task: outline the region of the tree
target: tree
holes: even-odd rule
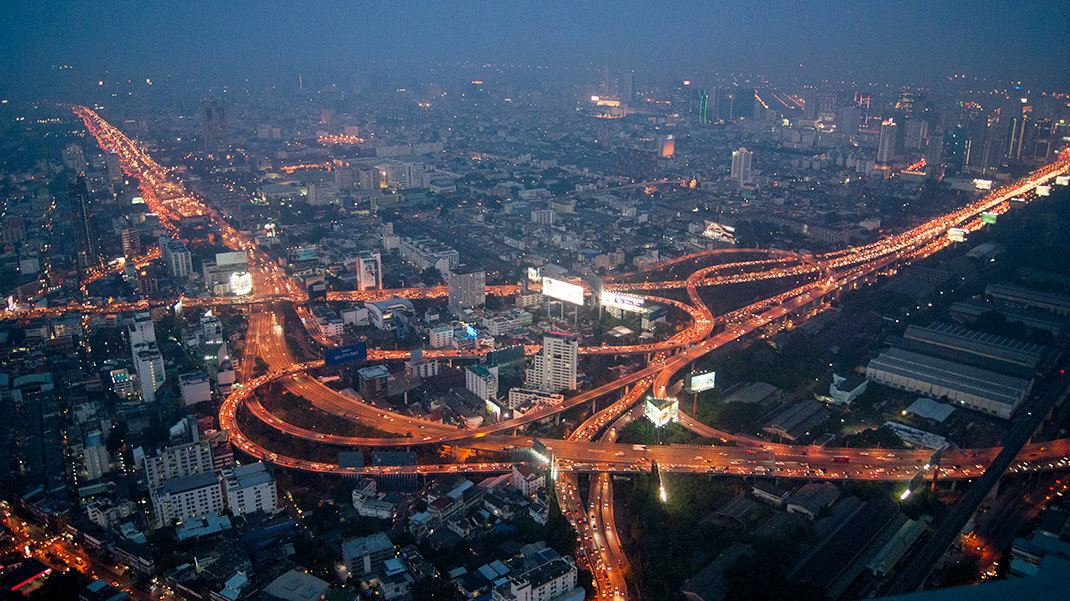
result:
[[[436,267],[432,266],[425,269],[421,272],[421,277],[426,285],[434,285],[442,282],[443,280],[442,275]]]

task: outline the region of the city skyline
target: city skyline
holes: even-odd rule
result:
[[[388,77],[405,79],[430,73],[435,64],[545,66],[553,70],[611,67],[638,70],[659,86],[673,79],[707,73],[761,75],[777,80],[883,82],[931,86],[957,74],[984,83],[1023,84],[1067,92],[1070,48],[1063,33],[1070,24],[1058,2],[1033,2],[1023,5],[989,2],[972,4],[969,11],[954,5],[917,2],[880,6],[845,2],[763,5],[761,11],[744,2],[710,7],[699,3],[672,3],[654,8],[645,3],[517,4],[490,7],[467,3],[430,6],[390,3],[361,4],[360,10],[348,11],[343,3],[300,4],[252,3],[158,5],[121,2],[117,3],[11,7],[0,46],[6,57],[0,96],[15,97],[28,87],[68,93],[107,79],[153,80],[160,85],[191,79],[204,88],[245,85],[247,79],[259,85],[284,85],[302,75],[316,88],[333,81],[345,85]]]
[[[161,5],[125,3],[16,8],[0,37],[0,153],[0,401],[11,423],[0,429],[0,584],[11,601],[532,601],[833,601],[1055,596],[1070,573],[1070,124],[1065,9],[1052,3],[949,5],[615,3],[547,4],[250,3]]]

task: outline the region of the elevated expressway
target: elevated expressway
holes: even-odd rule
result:
[[[874,243],[809,258],[785,251],[724,250],[696,253],[655,266],[649,273],[678,268],[709,255],[747,252],[765,254],[763,258],[721,263],[696,269],[684,280],[650,281],[651,275],[629,274],[606,284],[605,289],[641,292],[684,287],[690,303],[649,296],[689,313],[690,325],[666,341],[641,345],[582,347],[581,356],[641,354],[654,358],[643,368],[603,386],[573,396],[560,405],[536,410],[517,418],[479,428],[461,429],[384,410],[332,390],[307,373],[323,366],[321,360],[295,364],[270,303],[290,302],[308,327],[307,295],[252,241],[230,226],[219,214],[182,190],[181,184],[124,135],[86,107],[72,107],[105,149],[118,151],[124,171],[140,180],[143,198],[170,231],[177,233],[176,222],[183,217],[205,216],[218,225],[227,247],[248,252],[257,296],[240,299],[181,299],[185,305],[251,305],[249,331],[241,383],[220,407],[220,426],[230,432],[233,444],[245,452],[284,467],[322,473],[353,474],[506,472],[512,461],[353,468],[292,457],[260,446],[241,431],[238,421],[239,410],[289,436],[337,447],[407,447],[444,444],[486,451],[504,451],[532,446],[533,439],[508,432],[630,386],[615,402],[593,415],[565,440],[539,440],[552,455],[551,468],[557,479],[562,508],[581,534],[582,556],[591,565],[604,598],[627,597],[623,576],[628,564],[613,533],[610,473],[649,471],[655,462],[665,472],[833,479],[908,481],[925,470],[939,471],[940,478],[977,478],[1000,449],[971,449],[945,456],[938,467],[928,465],[930,452],[790,446],[768,443],[710,428],[685,415],[681,423],[701,434],[737,445],[667,445],[636,447],[612,443],[618,427],[639,415],[639,400],[649,391],[663,396],[674,377],[696,359],[781,319],[804,319],[830,297],[891,266],[929,255],[950,244],[945,235],[952,226],[970,230],[980,227],[980,212],[1001,210],[1011,198],[1028,196],[1036,187],[1070,171],[1070,157],[1064,153],[1059,160],[960,209]],[[257,399],[256,390],[275,382],[327,413],[383,431],[391,436],[372,438],[311,431],[288,423],[268,411]],[[715,317],[699,296],[699,288],[731,283],[794,278],[797,287],[722,316]],[[1009,470],[1066,468],[1070,438],[1025,446]],[[356,301],[398,296],[405,298],[444,298],[448,290],[442,285],[433,288],[329,293],[326,301]],[[113,312],[148,307],[149,303],[132,303],[129,307],[80,305],[27,312],[16,317],[68,310]],[[575,478],[578,472],[594,472],[589,497],[591,505],[584,511]],[[410,352],[370,348],[369,360],[407,360]],[[430,350],[424,357],[459,358],[480,356],[481,351]],[[254,378],[251,365],[258,355],[268,364],[268,373]],[[516,286],[489,286],[488,295],[515,295]],[[324,345],[331,341],[309,328]],[[537,344],[525,349],[537,353]]]

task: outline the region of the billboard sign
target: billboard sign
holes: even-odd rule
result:
[[[353,361],[364,361],[367,357],[367,345],[364,341],[356,344],[330,348],[325,351],[325,360],[324,365],[329,367],[346,363]]]
[[[645,299],[641,297],[612,291],[604,291],[601,297],[601,303],[604,308],[614,308],[626,311],[637,312],[643,312],[645,304]]]
[[[318,256],[318,248],[314,245],[306,245],[290,249],[290,254],[293,261],[297,262],[315,260]]]
[[[540,282],[541,278],[541,269],[537,267],[527,267],[527,277],[530,282],[536,283]]]
[[[249,295],[253,290],[253,280],[252,276],[249,272],[244,271],[231,273],[229,279],[229,287],[231,293],[240,296]]]
[[[1045,185],[1041,185],[1036,187],[1036,194],[1039,196],[1050,196],[1050,186]]]
[[[981,219],[982,223],[987,224],[995,224],[997,221],[997,214],[989,212],[981,212]]]
[[[687,376],[687,390],[691,392],[695,393],[711,389],[715,387],[715,382],[716,372],[709,372],[705,373],[692,373]]]
[[[984,179],[974,179],[973,182],[976,190],[992,190],[993,181]]]
[[[1065,186],[1070,185],[1070,176],[1065,175],[1063,176],[1057,176],[1055,179],[1055,185]]]
[[[583,287],[563,281],[550,278],[544,277],[542,281],[542,291],[543,295],[577,305],[584,305],[584,291]]]
[[[966,238],[966,231],[960,228],[950,228],[947,233],[948,238],[953,241],[958,242],[965,242]]]
[[[382,289],[381,260],[379,253],[373,253],[368,255],[359,257],[357,262],[358,290]]]
[[[645,404],[644,411],[644,416],[648,418],[656,427],[661,427],[671,422],[677,421],[678,417],[678,401],[674,398],[666,398],[648,397]]]
[[[216,262],[217,266],[248,264],[247,254],[243,251],[235,251],[233,252],[216,253]]]

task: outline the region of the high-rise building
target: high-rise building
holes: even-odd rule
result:
[[[851,105],[839,109],[836,114],[836,128],[837,132],[852,134],[856,134],[862,121],[863,113],[862,109],[855,105]]]
[[[135,257],[142,254],[142,250],[140,234],[135,230],[128,228],[121,229],[121,239],[124,256],[128,259]]]
[[[467,367],[465,371],[466,388],[471,392],[484,401],[492,401],[497,399],[498,391],[498,367],[488,368],[482,365],[475,365]]]
[[[147,403],[154,403],[156,392],[164,382],[166,377],[163,358],[155,342],[132,343],[132,352],[136,370],[142,394],[142,400]]]
[[[213,471],[213,458],[210,444],[207,440],[170,446],[159,450],[155,456],[144,458],[144,469],[147,485],[150,490],[157,488],[166,480],[186,477],[198,474],[209,473]]]
[[[357,173],[355,169],[351,167],[343,167],[335,170],[335,184],[339,190],[350,190],[356,188],[357,178]]]
[[[372,289],[382,289],[382,281],[381,255],[377,252],[365,252],[357,257],[356,266],[357,272],[358,290],[362,291]]]
[[[108,176],[112,183],[120,183],[123,179],[123,172],[121,166],[121,162],[118,153],[113,151],[106,154],[105,158]]]
[[[456,313],[463,309],[467,309],[482,306],[485,302],[485,272],[481,270],[451,270],[448,279],[448,303],[450,310]]]
[[[674,116],[681,117],[689,117],[694,109],[694,89],[691,85],[691,80],[684,80],[674,86],[670,103],[671,111]]]
[[[527,387],[549,392],[556,392],[562,390],[574,390],[577,385],[577,373],[578,339],[576,335],[560,332],[550,332],[543,337],[543,345],[540,353],[536,355],[532,367],[527,370]]]
[[[675,140],[673,135],[669,134],[670,135],[659,135],[657,138],[658,149],[660,158],[671,158],[674,154],[674,150]]]
[[[633,73],[629,71],[622,74],[620,89],[620,100],[622,104],[627,105],[631,103],[634,97],[633,78]]]
[[[82,174],[88,169],[88,164],[82,147],[76,144],[68,144],[62,152],[62,158],[64,166],[78,174]]]
[[[897,130],[897,126],[893,119],[887,119],[882,122],[880,129],[880,134],[878,143],[877,162],[882,163],[889,163],[895,158],[895,154]]]
[[[75,240],[77,248],[77,257],[79,268],[85,270],[101,266],[101,260],[94,231],[92,210],[87,183],[84,175],[79,175],[76,179],[68,183],[68,196],[74,215]]]
[[[835,115],[836,111],[836,104],[837,98],[836,91],[830,85],[826,84],[822,88],[818,94],[816,99],[817,103],[817,118],[828,119]]]
[[[803,118],[807,120],[812,120],[817,118],[819,105],[818,96],[819,94],[817,88],[805,88],[802,95],[803,97]]]
[[[753,153],[745,148],[742,147],[732,153],[732,161],[730,175],[731,179],[741,185],[748,185],[753,182],[752,163]]]
[[[220,144],[225,141],[228,129],[225,111],[223,104],[219,101],[206,101],[202,103],[202,118],[206,145],[211,146],[215,146]]]
[[[165,236],[161,236],[158,240],[158,244],[161,252],[161,256],[167,265],[173,277],[180,278],[188,278],[192,272],[192,257],[190,252],[182,243],[175,239]]]
[[[921,119],[908,119],[905,124],[904,141],[904,147],[909,150],[922,150],[926,145],[926,141],[928,137],[928,122]]]

